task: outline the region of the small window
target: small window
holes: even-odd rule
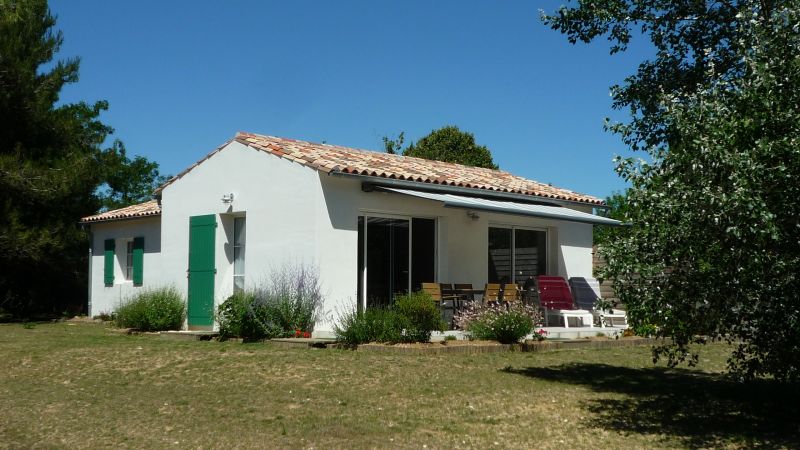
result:
[[[234,293],[239,293],[244,291],[245,283],[244,275],[245,265],[245,244],[246,238],[245,217],[234,218],[234,277],[233,281]]]
[[[547,273],[547,235],[545,231],[524,229],[513,227],[507,228],[489,227],[488,234],[488,282],[493,283],[507,283],[512,282],[521,283],[530,278]]]
[[[123,269],[125,275],[124,278],[127,281],[131,281],[133,277],[133,262],[134,244],[133,240],[127,240],[126,245],[125,263]]]

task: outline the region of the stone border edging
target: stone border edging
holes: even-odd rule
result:
[[[574,340],[554,341],[527,341],[520,345],[520,350],[524,352],[535,352],[552,351],[561,349],[582,348],[604,348],[623,347],[652,345],[656,344],[658,340],[654,338],[632,338],[626,339],[595,340],[578,339]]]
[[[534,352],[544,352],[564,349],[583,348],[606,348],[653,345],[657,343],[657,338],[639,338],[633,339],[587,340],[583,339],[558,341],[529,341],[519,344],[506,344],[464,345],[441,345],[422,347],[410,347],[372,343],[359,345],[355,350],[360,351],[383,353],[416,354],[438,354],[453,353],[470,354],[491,353],[511,351]],[[329,348],[337,346],[331,344]]]
[[[464,345],[439,345],[423,347],[408,347],[396,345],[390,345],[371,343],[358,345],[356,349],[358,351],[385,353],[420,354],[432,354],[455,353],[473,354],[486,353],[505,352],[510,350],[513,345],[509,344]]]

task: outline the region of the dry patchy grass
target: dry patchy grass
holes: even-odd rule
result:
[[[729,349],[721,344],[704,348],[699,368],[672,370],[653,365],[648,348],[575,349],[544,353],[494,353],[474,355],[407,355],[282,347],[269,344],[170,341],[148,336],[126,336],[93,323],[56,323],[26,329],[19,325],[0,325],[0,360],[5,368],[0,375],[0,447],[177,447],[358,448],[392,447],[439,448],[640,448],[792,446],[799,440],[797,389],[765,383],[739,385],[720,376]]]

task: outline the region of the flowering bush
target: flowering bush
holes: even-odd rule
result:
[[[474,304],[457,312],[455,318],[455,324],[459,328],[470,332],[472,337],[476,339],[496,340],[502,343],[514,343],[531,332],[535,326],[542,323],[542,315],[538,308],[529,305],[513,304],[507,307],[503,305],[495,305],[487,306]]]

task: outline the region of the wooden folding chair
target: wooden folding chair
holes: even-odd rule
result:
[[[492,303],[497,304],[501,299],[501,285],[498,283],[486,283],[483,296],[483,302],[488,305]]]
[[[457,293],[462,290],[467,290],[472,291],[474,286],[470,283],[457,283],[453,285]],[[459,293],[460,301],[468,303],[474,302],[474,292],[470,292],[468,293]]]
[[[522,302],[522,287],[515,283],[504,283],[502,289],[502,298],[503,302],[507,305],[511,305],[513,303]]]
[[[453,310],[455,310],[459,307],[458,302],[460,301],[460,297],[455,293],[452,283],[439,283],[441,292],[442,300],[445,301],[452,301]]]

